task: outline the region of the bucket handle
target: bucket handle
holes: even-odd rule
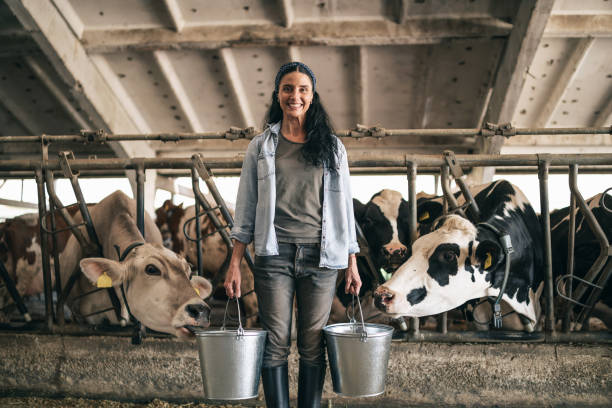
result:
[[[357,302],[361,319],[361,339],[359,339],[363,342],[367,342],[367,332],[365,326],[363,314],[359,297],[357,294]],[[349,316],[349,323],[355,325],[352,327],[355,327],[358,323],[355,318],[355,296],[353,293],[352,298],[352,309],[353,313],[352,316]]]
[[[236,339],[239,340],[243,338],[244,334],[244,330],[242,326],[240,314],[240,306],[239,302],[238,297],[233,297],[236,299],[239,327],[238,326],[237,332]],[[221,327],[221,330],[226,330],[226,321],[228,309],[229,301],[230,303],[230,298],[227,299],[226,305],[224,314],[223,323]]]

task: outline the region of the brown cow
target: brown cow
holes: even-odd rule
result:
[[[128,305],[132,314],[148,328],[182,337],[190,336],[186,326],[207,326],[210,309],[203,300],[210,294],[211,286],[207,280],[196,276],[189,279],[190,272],[189,265],[182,257],[163,247],[161,234],[150,217],[145,212],[145,239],[136,226],[136,202],[120,191],[116,191],[91,208],[91,215],[105,258],[84,258],[77,240],[71,236],[60,258],[63,282],[67,282],[69,276],[79,266],[83,273],[79,278],[69,297],[69,301],[98,287],[114,286],[122,305],[122,316],[127,319],[127,310],[118,287],[123,284]],[[76,316],[86,316],[91,313],[111,307],[111,301],[106,291],[97,291],[80,299],[71,306]],[[106,320],[117,324],[117,319],[113,310],[87,317],[87,323],[96,324]],[[125,256],[120,260],[116,245]],[[135,243],[142,244],[127,251]]]
[[[43,293],[43,281],[39,219],[37,214],[25,214],[0,223],[0,258],[4,263],[11,279],[15,284],[17,290],[21,296],[29,296]],[[70,231],[61,231],[56,234],[59,253],[63,250],[70,236]],[[12,302],[5,287],[0,294],[0,308]],[[55,218],[57,230],[65,229],[66,225],[63,219],[58,214]],[[67,207],[68,212],[73,216],[79,208],[75,205]],[[52,238],[48,235],[48,249],[52,249]],[[47,217],[47,225],[50,230],[50,217]],[[5,320],[5,316],[0,314],[0,320]],[[52,272],[51,277],[53,283],[55,277]],[[53,259],[51,259],[51,268],[53,268]]]
[[[187,239],[184,234],[184,225],[195,216],[195,207],[191,206],[183,209],[182,204],[177,206],[168,199],[162,206],[156,210],[156,223],[162,233],[166,245],[184,257],[193,265],[197,265],[197,254],[196,243]],[[227,256],[227,247],[219,232],[213,233],[215,229],[208,216],[203,215],[201,219],[203,277],[213,280],[223,267]],[[243,324],[247,327],[254,327],[257,321],[258,307],[257,299],[254,290],[254,282],[252,272],[243,258],[240,266],[242,279],[241,284],[242,302],[246,319]],[[196,223],[193,219],[187,226],[187,232],[191,238],[196,238]],[[218,208],[215,212],[218,218],[223,222],[224,221]],[[207,194],[208,203],[214,203],[213,198]],[[234,215],[233,208],[229,207],[230,215]],[[165,238],[171,238],[171,245]],[[220,291],[221,285],[216,290]]]

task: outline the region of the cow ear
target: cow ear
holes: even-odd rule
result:
[[[476,261],[475,263],[480,265],[482,270],[494,270],[501,261],[503,257],[502,250],[499,244],[493,241],[486,240],[479,243],[475,253]]]
[[[205,299],[209,297],[212,292],[212,284],[206,279],[202,277],[198,276],[193,276],[190,281],[192,285],[198,294],[201,299]]]
[[[358,222],[361,222],[364,216],[366,208],[366,205],[362,204],[358,199],[353,198],[353,206],[355,218]]]
[[[87,278],[95,285],[100,288],[116,286],[120,285],[123,281],[126,271],[125,266],[116,261],[103,258],[85,258],[80,261],[80,268]]]
[[[178,208],[182,209],[183,208],[183,204],[185,203],[180,203],[178,206]]]
[[[431,224],[435,220],[442,215],[443,211],[443,206],[441,203],[433,201],[427,201],[417,206],[417,220],[418,224]]]

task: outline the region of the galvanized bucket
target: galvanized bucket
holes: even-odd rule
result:
[[[225,330],[225,324],[229,299],[226,305],[224,318],[222,327],[217,330],[202,329],[195,332],[199,348],[199,354],[204,394],[205,398],[219,400],[239,400],[257,397],[264,348],[267,331],[257,329],[243,329],[240,318],[240,308],[238,304],[238,314],[239,326],[237,330]]]
[[[335,324],[324,327],[324,331],[327,344],[327,349],[334,392],[342,396],[353,397],[371,397],[384,393],[387,368],[393,331],[392,327],[387,325],[364,323],[360,303],[358,298],[359,310],[361,314],[361,323],[356,322],[353,315],[348,323]]]

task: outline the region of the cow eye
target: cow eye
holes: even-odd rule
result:
[[[159,276],[161,275],[161,271],[155,266],[151,264],[148,264],[145,269],[145,273],[152,276]]]
[[[457,254],[453,251],[447,251],[445,252],[444,253],[444,259],[445,261],[450,263],[457,260]]]

